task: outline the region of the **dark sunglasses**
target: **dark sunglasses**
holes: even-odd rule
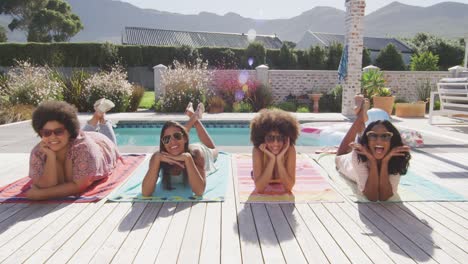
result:
[[[57,136],[62,136],[65,132],[65,128],[57,128],[52,130],[46,129],[41,129],[39,134],[43,137],[49,137],[53,134]]]
[[[166,145],[167,143],[168,145],[171,140],[171,138],[174,138],[176,140],[181,140],[183,137],[184,136],[182,132],[176,132],[171,135],[167,135],[162,137],[161,139],[162,143]]]
[[[369,141],[375,141],[379,138],[384,141],[390,141],[393,136],[393,133],[391,132],[387,132],[380,134],[378,134],[372,131],[368,131],[366,134],[368,138]]]
[[[266,136],[265,137],[265,141],[269,143],[271,143],[275,141],[282,142],[284,141],[285,137],[286,136],[280,135],[268,135]]]

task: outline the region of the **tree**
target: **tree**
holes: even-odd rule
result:
[[[249,44],[245,51],[245,54],[243,62],[247,69],[248,68],[254,68],[260,65],[265,63],[266,57],[266,52],[265,48],[262,43],[256,42],[254,42]]]
[[[281,69],[294,69],[296,66],[297,62],[297,58],[296,54],[293,53],[293,48],[290,48],[290,45],[283,43],[279,53],[279,65]]]
[[[424,33],[417,33],[414,38],[404,39],[405,42],[411,46],[411,47],[416,53],[421,54],[425,52],[432,52],[433,55],[437,55],[439,58],[438,65],[439,69],[444,71],[453,66],[462,64],[464,56],[464,41],[459,39],[460,40],[449,40],[438,37]]]
[[[336,70],[338,69],[342,54],[343,49],[343,45],[340,43],[335,43],[337,42],[333,43],[328,47],[327,69],[330,70]]]
[[[397,70],[395,71],[404,70],[406,68],[401,54],[396,48],[393,44],[388,44],[383,50],[382,49],[376,59],[375,64],[377,66],[381,69],[384,70]]]
[[[27,32],[27,40],[38,42],[60,42],[67,41],[84,28],[78,16],[72,13],[70,5],[63,0],[2,0],[0,3],[0,14],[10,15],[14,18],[8,26],[11,31],[18,30]]]
[[[308,64],[310,69],[317,70],[325,70],[326,68],[326,53],[325,49],[318,45],[314,46],[316,47],[311,46],[308,51]]]
[[[436,71],[438,70],[438,66],[439,56],[437,55],[433,55],[432,52],[424,52],[420,54],[415,54],[411,57],[411,61],[410,66],[411,71]]]
[[[2,26],[0,26],[0,42],[7,42],[7,37],[5,28]]]
[[[363,49],[362,60],[362,67],[367,67],[365,66],[371,65],[372,61],[371,60],[371,55],[370,51],[366,48]]]

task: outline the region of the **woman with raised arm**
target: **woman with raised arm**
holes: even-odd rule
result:
[[[213,141],[206,130],[201,121],[204,110],[204,106],[201,102],[194,113],[191,102],[186,108],[186,113],[190,118],[188,122],[183,126],[177,122],[171,121],[166,122],[163,127],[160,136],[160,149],[152,157],[150,161],[150,165],[142,183],[142,196],[152,196],[161,172],[163,188],[171,191],[173,183],[181,183],[188,184],[191,188],[193,193],[198,196],[202,196],[205,190],[206,184],[206,177],[216,170],[214,163],[218,155],[218,151]],[[201,143],[189,144],[189,131],[194,126]]]
[[[364,126],[368,119],[367,112],[369,105],[369,100],[364,98],[361,94],[355,97],[356,105],[356,111],[357,117],[341,143],[337,151],[336,164],[337,170],[347,178],[357,183],[358,190],[371,201],[385,201],[397,193],[400,176],[406,174],[411,156],[409,147],[403,144],[399,131],[387,120],[378,120]],[[356,143],[355,140],[357,135],[361,135]]]

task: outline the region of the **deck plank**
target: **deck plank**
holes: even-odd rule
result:
[[[148,203],[144,211],[131,231],[125,240],[121,245],[116,254],[113,256],[112,263],[116,264],[120,264],[131,263],[134,259],[138,252],[149,231],[159,212],[163,204],[161,203]]]
[[[298,211],[293,204],[281,204],[280,207],[281,207],[288,222],[304,255],[304,256],[309,263],[329,263],[324,253],[308,228]]]
[[[124,217],[120,222],[119,226],[115,228],[105,241],[94,257],[89,261],[92,263],[110,263],[114,256],[128,236],[131,231],[144,210],[147,204],[145,203],[134,203],[131,207],[131,209]],[[120,210],[120,208],[116,208],[116,210]],[[95,246],[99,248],[99,244]],[[102,232],[100,235],[103,236]]]
[[[296,207],[307,226],[327,257],[328,260],[333,263],[350,263],[350,261],[331,235],[322,224],[310,207],[306,204],[296,204]]]
[[[386,254],[396,263],[415,263],[415,261],[393,241],[389,235],[381,231],[372,220],[373,216],[371,215],[365,216],[359,211],[359,207],[354,204],[349,202],[345,203],[342,203],[338,205],[363,231],[363,234],[372,239],[381,249],[386,250]]]
[[[1,249],[5,251],[9,251],[14,254],[12,254],[6,259],[4,263],[21,263],[25,261],[38,250],[53,237],[57,234],[61,232],[63,228],[88,206],[88,204],[77,204],[69,205],[65,212],[62,213],[59,217],[55,218],[55,214],[53,217],[53,221],[47,226],[43,227],[35,226],[35,230],[31,230],[31,228],[27,230],[20,235],[28,234],[22,238],[29,242],[22,245],[23,246],[18,246],[18,242],[22,239],[16,237],[13,243],[9,243],[8,246],[13,248],[10,250],[6,248]],[[38,231],[40,232],[33,238],[30,237]],[[52,215],[52,213],[48,215]]]
[[[324,208],[323,204],[309,204],[309,205],[328,232],[334,239],[352,262],[355,263],[371,263],[371,261],[365,253],[359,246],[339,224],[329,212]]]
[[[291,227],[288,222],[285,214],[291,214],[291,211],[287,211],[288,207],[284,210],[277,204],[267,204],[266,207],[268,213],[274,229],[276,236],[278,240],[285,259],[287,263],[308,263],[297,241],[293,231],[295,224]]]
[[[425,203],[425,205],[429,208],[450,219],[457,224],[462,227],[466,230],[468,230],[468,221],[461,216],[455,213],[441,205],[440,203],[431,202],[429,203]]]
[[[393,204],[386,204],[384,207],[400,220],[400,225],[403,225],[405,230],[410,230],[404,232],[410,234],[413,232],[417,232],[425,237],[429,242],[433,244],[435,248],[439,247],[447,253],[451,257],[459,261],[461,260],[468,259],[468,254],[462,250],[452,243],[441,234],[435,231],[429,226],[426,223],[425,219],[420,219],[400,208],[400,206]]]
[[[408,203],[410,208],[413,213],[421,212],[421,214],[433,227],[436,230],[440,233],[443,233],[448,239],[452,239],[451,241],[462,247],[466,248],[468,251],[468,242],[466,232],[467,234],[467,230],[457,224],[446,217],[432,210],[420,202],[416,203]],[[413,211],[412,209],[417,209]]]
[[[468,211],[463,210],[462,208],[456,205],[456,203],[448,202],[440,202],[442,203],[437,203],[440,205],[455,213],[464,219],[465,223],[468,219]]]
[[[100,203],[90,204],[76,217],[67,224],[61,231],[51,238],[38,250],[30,257],[24,262],[28,263],[45,263],[47,259],[51,256],[65,244],[83,225],[88,223],[89,219],[105,204],[102,202],[98,202]]]
[[[179,252],[179,256],[177,260],[180,263],[198,262],[200,257],[200,253],[204,230],[205,225],[206,213],[206,203],[194,203],[191,208],[190,213],[188,220],[187,225],[181,246]],[[213,226],[207,228],[217,228],[221,226]]]
[[[163,242],[161,246],[161,250],[157,256],[155,263],[176,263],[178,258],[185,231],[187,230],[187,226],[188,220],[190,214],[192,203],[188,202],[177,203],[177,206]]]
[[[95,231],[108,217],[118,204],[110,203],[106,203],[101,207],[81,226],[79,230],[70,237],[47,261],[47,263],[65,263],[77,253],[81,253],[83,251],[80,251],[81,247],[87,240]]]
[[[5,205],[9,205],[2,208],[3,209],[4,209],[0,214],[0,223],[7,219],[21,210],[22,210],[30,205],[28,204],[2,204]]]
[[[264,261],[267,263],[286,263],[279,243],[277,238],[271,221],[266,209],[265,204],[252,204],[251,206],[255,224],[257,231]]]
[[[349,235],[359,246],[366,255],[370,258],[372,262],[377,263],[394,263],[381,247],[377,243],[364,233],[362,229],[347,215],[345,213],[336,203],[324,203],[323,205],[328,211],[330,215],[334,217],[335,221],[339,223],[342,227]]]
[[[379,206],[374,206],[371,208],[374,212],[378,214],[388,222],[410,240],[420,248],[432,258],[440,263],[452,263],[456,261],[453,258],[437,245],[432,230],[428,228],[418,228],[417,223],[412,225],[407,225],[412,219],[405,219],[403,220],[390,212],[390,211],[385,208],[391,205],[384,204]],[[442,241],[438,241],[442,245]],[[400,212],[396,212],[397,214]]]
[[[206,213],[202,237],[202,242],[201,246],[200,253],[199,263],[208,264],[213,263],[220,263],[221,259],[221,216],[222,215],[221,208],[221,203],[207,203],[206,208]],[[234,232],[231,228],[230,232]]]
[[[239,209],[237,193],[237,178],[234,172],[234,167],[232,163],[235,159],[231,159],[231,172],[227,188],[225,199],[221,206],[221,254],[221,263],[226,264],[231,264],[241,263],[242,259],[241,250],[240,233],[239,229],[237,213]]]
[[[161,250],[161,245],[162,245],[168,229],[173,217],[176,210],[177,203],[165,202],[161,208],[153,224],[149,230],[147,235],[143,243],[134,260],[134,263],[153,263]]]
[[[251,204],[240,204],[238,208],[238,225],[241,245],[242,257],[242,263],[263,263],[263,258],[261,249],[254,218],[251,208]]]
[[[102,246],[118,224],[124,216],[130,209],[132,205],[131,203],[119,203],[115,208],[104,221],[102,221],[98,228],[95,229],[91,236],[89,236],[85,243],[82,244],[78,252],[77,251],[67,263],[89,263],[90,261],[97,252],[100,251]]]
[[[406,237],[397,229],[390,224],[388,222],[385,218],[378,214],[374,212],[371,208],[380,205],[376,204],[359,204],[358,207],[360,214],[367,218],[381,231],[387,235],[391,239],[403,250],[412,258],[417,262],[437,263],[431,257],[410,240]]]
[[[10,240],[15,238],[28,228],[33,225],[40,220],[44,216],[48,214],[46,213],[52,212],[60,205],[56,204],[52,205],[40,204],[30,204],[30,205],[17,213],[13,215],[4,221],[0,223],[0,246],[1,246],[9,242]]]

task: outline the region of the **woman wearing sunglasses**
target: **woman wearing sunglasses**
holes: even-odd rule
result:
[[[120,156],[114,143],[101,133],[81,131],[75,107],[65,102],[51,101],[43,103],[37,107],[32,116],[32,125],[36,133],[40,136],[41,140],[33,149],[30,156],[30,167],[29,176],[32,180],[31,188],[26,194],[28,198],[35,200],[41,200],[64,197],[81,193],[94,182],[105,178],[111,174]]]
[[[195,113],[190,102],[186,110],[186,114],[190,117],[189,121],[183,126],[177,122],[169,121],[164,124],[160,136],[160,150],[153,155],[150,161],[150,165],[142,183],[142,196],[152,196],[155,189],[158,178],[161,171],[163,188],[169,190],[173,189],[173,183],[179,183],[188,184],[195,195],[202,196],[205,190],[207,176],[216,171],[214,163],[217,158],[218,154],[215,144],[211,138],[200,120],[204,110],[204,106],[200,103]],[[201,143],[189,144],[189,131],[194,126]]]
[[[250,125],[251,133],[251,140],[254,146],[252,153],[253,163],[253,169],[252,176],[254,180],[257,192],[262,194],[270,183],[282,184],[286,191],[290,192],[295,184],[296,156],[295,143],[299,133],[299,124],[296,118],[290,113],[277,109],[264,109],[252,120]]]
[[[406,174],[409,165],[410,155],[408,146],[403,145],[399,131],[387,120],[380,120],[372,122],[365,128],[365,124],[368,120],[367,111],[369,107],[369,100],[364,98],[361,94],[355,97],[357,107],[355,111],[357,115],[356,119],[342,141],[337,151],[336,163],[337,169],[340,173],[349,179],[357,183],[358,190],[371,201],[385,201],[397,193],[400,176]],[[356,135],[361,135],[357,143],[355,141]]]

